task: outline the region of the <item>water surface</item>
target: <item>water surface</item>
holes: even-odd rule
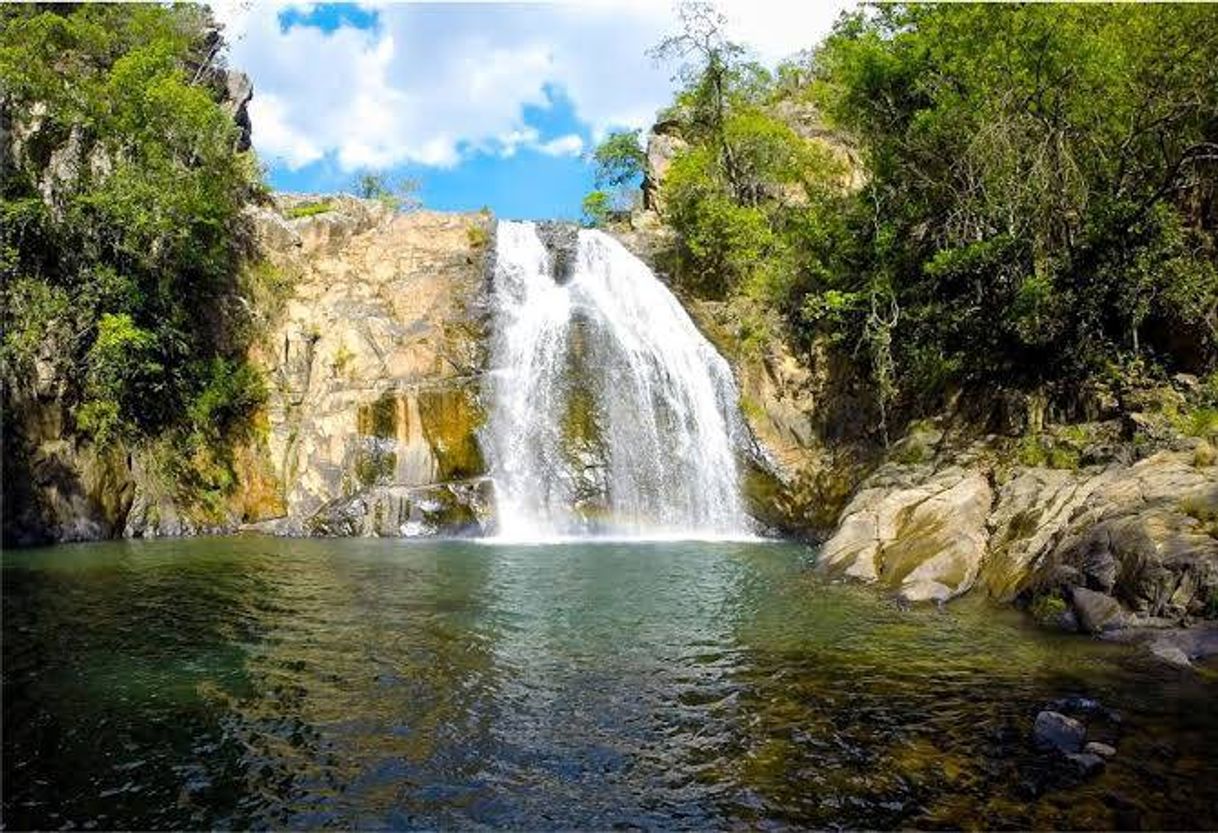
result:
[[[481,825],[544,828],[768,826],[1165,828],[1218,826],[1218,731],[1212,674],[1182,674],[1147,665],[1129,648],[1032,630],[1018,615],[967,599],[948,609],[903,609],[864,589],[826,584],[807,571],[812,552],[795,545],[734,543],[570,544],[538,547],[372,540],[291,541],[253,537],[81,545],[3,554],[4,827],[441,827]],[[1086,695],[1120,712],[1120,723],[1095,721],[1093,731],[1118,747],[1118,756],[1100,777],[1084,781],[1033,748],[1027,733],[1035,713],[1050,699]]]

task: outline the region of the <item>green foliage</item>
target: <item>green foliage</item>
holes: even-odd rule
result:
[[[773,230],[763,209],[757,206],[743,205],[732,198],[718,169],[716,154],[711,147],[697,146],[673,159],[664,183],[665,217],[680,234],[685,281],[708,295],[721,295],[742,285],[773,244]]]
[[[1181,501],[1180,510],[1186,515],[1198,521],[1203,531],[1210,536],[1218,538],[1218,511],[1212,501],[1194,498],[1189,498]]]
[[[640,130],[611,131],[595,149],[593,155],[596,183],[601,186],[620,186],[632,183],[636,184],[643,174],[646,158],[641,145]]]
[[[722,22],[707,6],[684,7],[685,30],[656,51],[678,62],[682,87],[668,113],[688,147],[673,160],[662,186],[660,205],[677,236],[679,280],[691,291],[715,297],[743,292],[780,313],[798,337],[835,345],[866,365],[882,419],[894,408],[909,416],[937,404],[948,390],[994,385],[1064,390],[1137,358],[1164,372],[1210,372],[1218,358],[1218,217],[1212,208],[1218,187],[1218,11],[1211,7],[932,4],[880,6],[843,17],[819,48],[769,75],[723,37]],[[809,118],[830,130],[842,153],[795,133]],[[857,159],[863,171],[847,172],[846,157]]]
[[[63,395],[79,430],[101,443],[125,436],[152,435],[191,427],[191,412],[211,410],[213,426],[235,418],[253,402],[236,386],[215,386],[214,368],[220,363],[232,378],[246,378],[243,308],[235,299],[243,254],[241,206],[261,188],[253,155],[237,151],[237,128],[220,105],[222,84],[215,83],[216,40],[209,14],[203,7],[81,5],[73,7],[8,6],[0,10],[0,83],[24,140],[10,145],[12,156],[0,186],[0,268],[3,278],[4,335],[0,352],[7,399],[28,386],[35,362],[46,363],[66,384]]]
[[[285,212],[285,216],[289,219],[296,219],[310,217],[329,212],[333,209],[333,203],[330,199],[306,202],[292,207]]]
[[[1202,406],[1188,410],[1179,416],[1182,432],[1193,437],[1207,438],[1218,437],[1218,408],[1207,406]]]
[[[220,435],[222,429],[233,424],[245,415],[254,411],[265,402],[267,392],[265,382],[260,373],[247,363],[214,358],[200,367],[199,376],[205,381],[201,391],[192,402],[188,410],[188,418],[195,432],[214,439]]]
[[[1062,616],[1068,611],[1069,607],[1062,597],[1057,592],[1050,592],[1036,597],[1028,609],[1030,614],[1036,622],[1048,626],[1056,626],[1060,621]]]
[[[1190,207],[1191,200],[1212,188],[1213,113],[1218,107],[1218,13],[1200,7],[1178,15],[1163,7],[1000,6],[891,6],[845,19],[813,58],[813,95],[831,120],[861,143],[871,179],[860,198],[871,209],[870,246],[864,268],[888,272],[909,325],[896,335],[902,353],[918,344],[935,343],[957,362],[962,382],[982,382],[996,374],[1030,384],[1089,375],[1123,350],[1147,353],[1168,365],[1191,366],[1212,362],[1215,354],[1214,226]]]
[[[417,194],[420,187],[419,181],[410,177],[391,178],[385,173],[365,171],[357,174],[353,183],[353,188],[356,196],[365,199],[375,200],[393,211],[412,210],[419,207],[420,203]]]
[[[1046,435],[1028,435],[1020,439],[1015,451],[1015,458],[1022,466],[1072,470],[1078,469],[1080,464],[1080,452],[1068,442],[1062,442]]]
[[[582,204],[583,221],[586,226],[592,227],[603,226],[611,221],[623,219],[634,208],[638,186],[641,181],[646,162],[646,158],[641,146],[640,131],[636,130],[610,132],[606,137],[593,151],[594,175],[597,188],[585,197]]]
[[[466,232],[469,245],[471,249],[479,250],[484,248],[490,243],[490,233],[486,224],[476,223],[468,226]]]
[[[583,224],[588,227],[601,227],[608,223],[612,217],[611,198],[607,192],[600,190],[594,190],[585,197],[581,204]]]
[[[129,315],[104,313],[98,321],[96,336],[86,356],[84,398],[76,410],[78,426],[102,444],[115,437],[122,427],[123,417],[138,407],[143,397],[156,395],[164,374],[156,352],[156,339],[153,333],[136,326]]]

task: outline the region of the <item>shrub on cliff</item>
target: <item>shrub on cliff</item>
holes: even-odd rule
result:
[[[666,52],[683,61],[683,88],[668,116],[678,122],[684,143],[663,183],[661,205],[678,238],[678,279],[690,290],[715,295],[747,292],[780,311],[802,340],[826,337],[870,367],[878,399],[929,407],[944,388],[966,386],[1069,387],[1110,367],[1141,358],[1166,371],[1206,372],[1218,359],[1218,15],[1213,7],[944,5],[881,6],[843,17],[823,45],[772,75],[749,63],[706,7],[688,6],[686,32],[666,42]],[[862,168],[843,176],[843,157],[818,140],[829,127]]]
[[[52,378],[78,429],[100,442],[192,428],[190,416],[202,407],[220,421],[241,419],[259,389],[248,372],[233,372],[217,387],[214,367],[242,365],[246,334],[234,288],[242,254],[240,210],[260,183],[253,155],[240,151],[239,130],[222,105],[221,39],[205,8],[188,6],[86,5],[74,7],[0,7],[0,104],[11,127],[0,194],[0,270],[3,274],[4,336],[0,354],[7,398],[29,389],[34,378]]]

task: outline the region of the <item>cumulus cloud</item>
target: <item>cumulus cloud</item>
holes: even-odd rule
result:
[[[578,134],[567,134],[537,145],[537,149],[545,154],[553,156],[570,155],[575,156],[582,152],[584,145],[583,139]]]
[[[655,67],[643,51],[675,28],[673,10],[658,2],[573,4],[431,4],[371,6],[376,23],[371,29],[342,24],[330,31],[281,17],[287,5],[216,3],[217,17],[226,24],[232,63],[252,76],[256,92],[251,107],[255,145],[263,157],[294,169],[330,157],[344,170],[411,163],[451,167],[473,152],[511,155],[526,147],[550,155],[578,154],[612,127],[645,127],[671,96],[670,68]],[[724,0],[734,35],[755,45],[767,61],[811,45],[831,24],[835,7],[818,4],[781,4],[776,0]],[[561,125],[558,136],[546,135],[527,114],[552,108],[556,89],[571,105],[578,125]],[[308,14],[310,7],[296,5],[296,18]]]

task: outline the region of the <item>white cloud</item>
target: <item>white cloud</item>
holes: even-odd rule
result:
[[[675,28],[675,15],[662,3],[604,1],[575,4],[472,5],[460,4],[385,5],[376,7],[380,25],[373,31],[344,26],[328,33],[311,26],[293,25],[284,32],[278,18],[287,5],[221,2],[214,6],[230,42],[230,64],[250,74],[256,90],[251,106],[255,145],[263,157],[297,168],[332,155],[341,168],[387,167],[406,162],[445,167],[459,163],[464,153],[480,151],[510,156],[524,147],[553,155],[579,154],[586,144],[570,123],[557,126],[558,137],[547,136],[526,121],[524,107],[549,107],[547,88],[561,89],[571,102],[584,131],[596,141],[611,127],[646,127],[671,96],[670,68],[656,67],[643,52]],[[812,44],[830,27],[837,5],[759,0],[723,0],[733,36],[754,44],[761,58],[770,62]]]
[[[551,156],[578,155],[582,152],[584,145],[583,139],[578,134],[568,134],[537,145],[537,149],[543,153]]]

